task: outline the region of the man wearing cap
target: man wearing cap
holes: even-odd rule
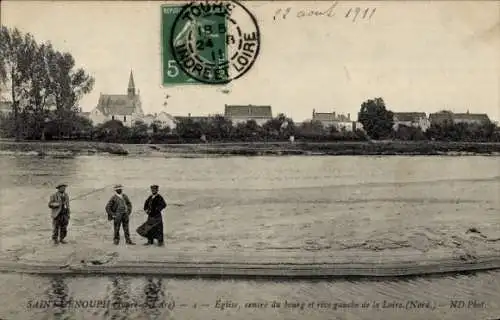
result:
[[[132,205],[127,195],[123,193],[123,185],[115,185],[114,187],[115,193],[108,202],[105,208],[108,215],[108,220],[114,220],[114,244],[118,245],[120,241],[120,227],[122,227],[127,244],[132,245],[136,244],[130,239],[129,224],[129,217],[132,211]]]
[[[69,203],[69,197],[66,191],[67,184],[59,184],[56,188],[58,191],[50,196],[48,206],[51,210],[52,225],[53,227],[52,239],[55,245],[59,243],[66,244],[65,238],[67,234],[67,227],[69,223],[70,212]]]
[[[162,214],[162,210],[166,208],[166,203],[162,196],[158,192],[159,188],[158,185],[153,185],[149,188],[151,189],[151,194],[146,200],[144,206],[144,211],[148,214],[148,218],[145,224],[148,226],[149,230],[145,235],[148,241],[145,245],[152,245],[155,239],[157,239],[159,247],[164,245],[163,224]]]

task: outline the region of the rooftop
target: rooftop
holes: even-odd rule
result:
[[[482,114],[464,113],[457,113],[453,115],[454,120],[467,120],[478,121],[489,122],[490,120],[487,114]]]
[[[314,110],[316,109],[313,109],[313,115],[312,120],[328,122],[336,122],[334,121],[341,122],[346,122],[351,121],[350,114],[345,115],[343,114],[336,114],[336,112],[326,113],[319,113]]]
[[[101,94],[98,103],[97,109],[105,115],[121,115],[125,116],[127,115],[131,115],[135,113],[142,113],[140,105],[139,95],[132,96],[121,94]]]
[[[425,112],[394,112],[394,117],[395,121],[416,121],[423,118],[426,118],[427,116]]]
[[[248,105],[225,105],[225,110],[224,115],[227,117],[238,117],[261,118],[272,118],[272,111],[271,106],[265,105],[266,106]]]

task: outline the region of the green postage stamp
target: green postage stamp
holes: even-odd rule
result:
[[[161,17],[161,29],[162,69],[162,80],[164,86],[180,84],[194,84],[198,82],[194,79],[188,76],[179,66],[174,58],[170,47],[171,39],[171,32],[175,17],[179,14],[182,8],[182,5],[172,4],[168,4],[161,7],[162,12]]]
[[[162,6],[161,22],[162,34],[161,44],[162,48],[162,77],[164,86],[184,84],[225,84],[242,76],[252,67],[258,55],[260,47],[260,34],[256,19],[244,6],[235,1],[194,1],[186,4],[167,4]]]

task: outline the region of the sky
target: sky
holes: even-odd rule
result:
[[[80,105],[84,111],[90,111],[96,106],[100,93],[117,94],[126,93],[129,74],[133,69],[136,86],[140,91],[144,112],[151,113],[165,111],[173,115],[203,115],[223,113],[225,104],[272,105],[273,114],[284,113],[297,121],[311,118],[313,108],[318,112],[350,113],[355,119],[363,101],[381,96],[390,110],[397,112],[436,112],[444,109],[456,112],[486,113],[494,120],[500,120],[500,1],[494,1],[338,1],[241,1],[256,16],[261,34],[261,49],[253,67],[243,76],[227,85],[227,92],[221,86],[193,85],[162,86],[160,7],[167,1],[1,1],[1,24],[33,34],[38,41],[50,41],[58,50],[72,52],[78,67],[82,67],[96,79],[93,91],[81,100]],[[345,13],[357,7],[376,11],[369,19],[347,20]],[[298,17],[303,10],[325,11],[333,6],[333,16]],[[285,11],[290,8],[287,18],[273,19],[278,9]],[[163,99],[167,93],[170,97],[165,108]]]

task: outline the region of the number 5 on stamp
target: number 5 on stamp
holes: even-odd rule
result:
[[[193,84],[198,83],[193,78],[186,75],[176,62],[171,51],[170,44],[171,31],[175,18],[180,12],[182,8],[182,5],[161,5],[161,36],[162,64],[162,81],[164,86],[180,84]]]

